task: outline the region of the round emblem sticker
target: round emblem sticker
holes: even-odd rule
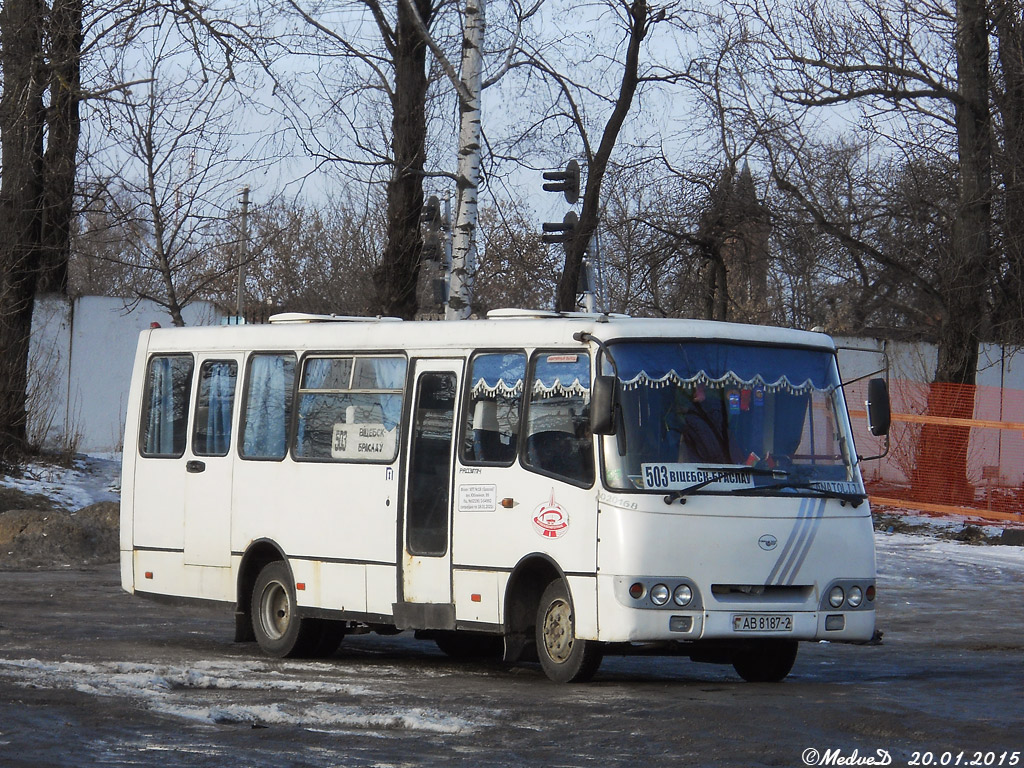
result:
[[[564,508],[556,502],[552,490],[552,496],[549,501],[537,507],[532,520],[534,529],[538,534],[547,538],[559,538],[567,532],[569,521],[568,515]]]

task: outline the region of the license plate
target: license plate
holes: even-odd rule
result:
[[[737,632],[793,632],[793,616],[789,614],[733,614],[733,629]]]

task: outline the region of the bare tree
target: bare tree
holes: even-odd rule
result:
[[[289,118],[306,143],[308,151],[322,162],[337,165],[361,183],[383,180],[386,187],[386,242],[376,276],[377,312],[412,319],[417,311],[417,286],[422,246],[418,223],[423,204],[423,183],[427,158],[427,44],[421,30],[430,28],[437,8],[431,0],[396,1],[391,7],[376,0],[356,0],[307,6],[297,0],[285,0],[284,7],[302,21],[305,29],[289,44],[293,53],[302,57],[316,51],[318,67],[308,78],[330,91],[311,95],[316,100],[325,99],[322,113],[310,118],[307,83],[293,77],[284,92],[290,101]],[[328,125],[333,134],[325,137],[312,129]],[[324,68],[323,63],[334,61],[337,69]],[[385,107],[373,96],[382,95]]]
[[[252,252],[254,257],[249,286],[254,301],[277,311],[294,311],[347,315],[369,315],[376,311],[374,300],[374,275],[380,261],[385,223],[381,205],[366,205],[364,200],[334,196],[317,207],[280,202],[257,209],[252,218]]]
[[[472,307],[474,313],[481,316],[491,309],[506,307],[532,307],[551,306],[556,288],[559,259],[540,241],[530,210],[523,202],[510,201],[498,206],[485,207],[480,211],[479,226],[481,248]]]
[[[44,193],[42,172],[44,123],[43,99],[46,77],[42,65],[42,29],[43,7],[39,0],[7,0],[0,11],[0,64],[3,70],[3,93],[0,99],[0,141],[2,145],[2,185],[0,189],[0,375],[4,382],[0,402],[0,462],[9,462],[23,449],[26,435],[25,399],[28,346],[33,303],[41,256],[42,210]]]
[[[251,141],[247,149],[236,119],[245,109],[234,88],[233,73],[228,69],[214,70],[209,62],[195,61],[189,41],[174,33],[173,18],[165,14],[148,32],[149,48],[136,50],[145,63],[146,84],[134,89],[139,99],[114,103],[104,117],[106,133],[116,141],[116,147],[93,159],[95,175],[109,180],[104,210],[108,218],[124,232],[132,232],[119,253],[106,255],[131,267],[130,283],[123,287],[127,294],[153,301],[166,308],[176,325],[183,325],[182,307],[208,294],[226,273],[236,271],[238,263],[226,264],[218,260],[223,221],[229,217],[241,180],[260,166]]]
[[[568,110],[583,143],[587,171],[580,218],[567,248],[565,267],[561,276],[556,301],[556,308],[563,311],[575,309],[580,272],[587,249],[598,227],[601,202],[601,186],[617,141],[641,81],[654,78],[640,73],[640,62],[642,45],[653,24],[666,19],[664,10],[653,12],[645,0],[623,0],[617,7],[624,30],[625,48],[617,93],[611,101],[611,110],[607,117],[596,149],[591,143],[577,98],[573,96],[570,82],[538,59],[538,67],[557,80],[564,95]]]
[[[96,64],[105,50],[123,51],[148,24],[147,11],[160,4],[152,0],[119,0],[93,5],[77,0],[13,0],[0,9],[0,66],[4,83],[0,116],[3,150],[3,205],[0,269],[4,276],[0,300],[0,323],[4,328],[0,342],[0,366],[9,372],[4,399],[0,409],[0,456],[10,456],[24,446],[24,390],[28,336],[35,290],[66,292],[78,177],[82,105],[93,99],[101,100],[130,84],[111,77],[111,71]],[[181,29],[188,30],[195,51],[217,50],[230,67],[237,54],[248,43],[241,27],[222,18],[204,4],[167,5]],[[92,58],[89,86],[83,85],[83,67]]]
[[[956,153],[959,201],[952,213],[950,260],[942,266],[949,279],[938,291],[943,311],[938,331],[939,362],[935,381],[974,382],[979,341],[984,337],[999,260],[992,247],[992,161],[989,66],[988,15],[984,2],[959,0],[953,9],[938,3],[884,3],[877,0],[861,0],[844,10],[829,6],[828,13],[810,1],[786,6],[756,3],[749,8],[771,39],[765,53],[772,66],[777,92],[790,103],[806,110],[853,106],[862,110],[862,123],[908,156],[948,148]],[[813,202],[790,178],[788,163],[778,163],[774,171],[780,183],[815,210]],[[805,143],[810,136],[805,132],[791,143],[794,149]],[[889,257],[882,251],[873,251],[884,263]]]
[[[1000,194],[995,201],[1001,250],[1005,255],[1004,267],[998,279],[998,288],[993,317],[994,329],[1000,341],[1018,346],[1024,330],[1024,211],[1024,21],[1019,0],[996,0],[992,6],[997,44],[996,70],[993,79],[993,100],[997,122],[995,134],[1000,141],[994,165],[1000,181]]]

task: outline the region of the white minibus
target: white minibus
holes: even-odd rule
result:
[[[731,665],[747,681],[779,681],[792,670],[799,640],[863,643],[875,633],[875,563],[872,523],[831,338],[813,332],[676,319],[637,319],[613,315],[499,309],[482,321],[424,322],[289,314],[272,317],[270,324],[145,330],[140,335],[128,405],[123,461],[120,551],[123,589],[141,596],[218,602],[234,608],[237,641],[254,640],[270,655],[317,657],[333,653],[345,634],[413,630],[452,656],[492,655],[508,662],[538,660],[549,678],[565,682],[589,679],[605,654],[664,653]],[[873,433],[888,429],[888,400],[883,379],[871,381]]]

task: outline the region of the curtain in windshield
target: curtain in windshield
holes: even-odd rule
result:
[[[824,390],[832,385],[830,356],[819,351],[787,348],[773,348],[694,342],[695,343],[616,345],[614,353],[623,387],[691,384],[719,389],[740,386],[752,389],[759,388],[766,392],[784,391],[793,394],[805,394],[813,389]]]
[[[642,487],[643,465],[738,466],[793,469],[800,476],[845,480],[850,472],[836,418],[836,389],[838,385],[833,356],[828,351],[739,345],[722,342],[622,343],[612,346],[621,383],[622,433],[605,443],[606,482],[617,488]]]

